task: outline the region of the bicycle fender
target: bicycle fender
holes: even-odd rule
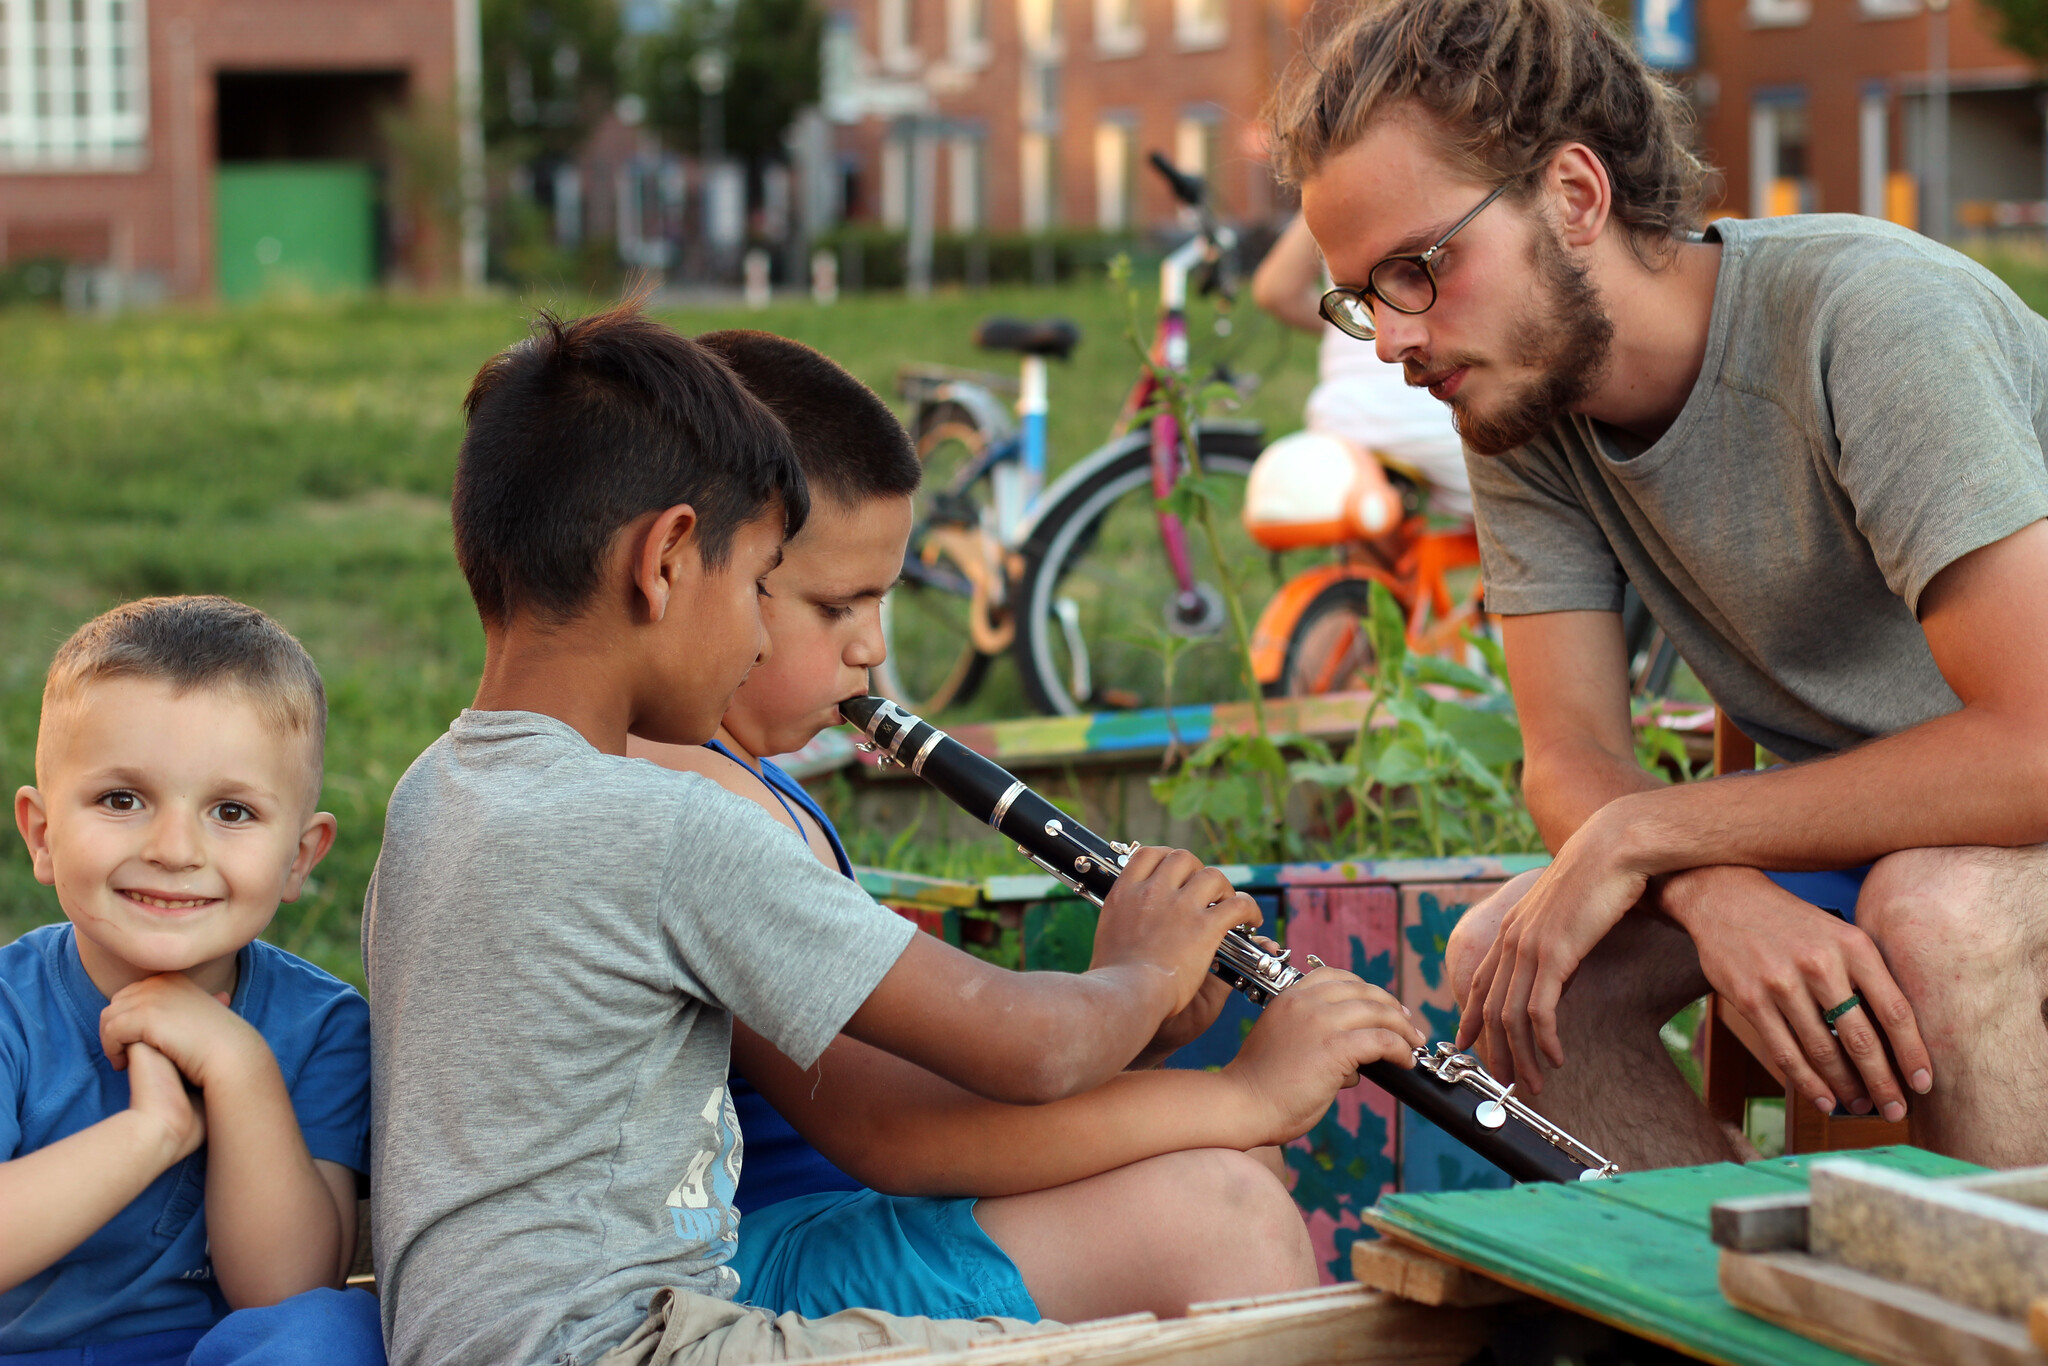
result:
[[[1256,681],[1263,685],[1278,683],[1285,666],[1288,645],[1307,608],[1328,587],[1347,580],[1392,582],[1385,571],[1343,564],[1325,564],[1306,569],[1280,588],[1259,615],[1251,636],[1251,661]]]
[[[1028,543],[1047,514],[1108,467],[1126,458],[1134,451],[1150,452],[1151,434],[1149,426],[1135,429],[1087,454],[1066,469],[1045,489],[1015,535],[1014,544],[1021,546]],[[1205,421],[1198,430],[1201,437],[1235,438],[1249,443],[1249,453],[1255,455],[1263,441],[1264,427],[1262,423],[1240,420]]]
[[[933,388],[928,402],[953,402],[967,410],[977,427],[985,434],[987,445],[994,445],[1015,436],[1017,424],[1011,408],[986,387],[968,380],[949,380]]]

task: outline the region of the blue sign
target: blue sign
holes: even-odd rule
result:
[[[1634,25],[1638,47],[1646,63],[1653,67],[1667,69],[1689,68],[1697,63],[1697,48],[1695,0],[1634,0]]]

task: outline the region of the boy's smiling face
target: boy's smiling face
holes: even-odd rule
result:
[[[737,693],[723,720],[725,729],[748,753],[761,758],[794,750],[837,721],[837,702],[868,690],[867,671],[885,657],[879,610],[882,597],[900,576],[913,516],[911,498],[906,496],[869,498],[853,506],[819,496],[801,533],[785,544],[783,562],[767,577],[762,617],[773,646]]]
[[[56,888],[63,910],[75,926],[80,959],[96,985],[110,997],[126,984],[157,973],[184,972],[209,991],[232,985],[234,955],[266,927],[281,901],[296,899],[305,877],[333,843],[334,818],[313,810],[311,740],[275,725],[254,700],[235,688],[196,688],[181,694],[155,679],[119,678],[89,683],[81,692],[46,709],[38,749],[38,786],[19,789],[14,811],[39,881]]]

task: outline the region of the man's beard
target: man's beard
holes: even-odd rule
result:
[[[1613,326],[1586,268],[1568,256],[1550,224],[1539,222],[1532,241],[1531,258],[1544,299],[1514,319],[1510,339],[1513,363],[1537,371],[1536,377],[1505,395],[1496,411],[1479,412],[1462,404],[1455,395],[1450,402],[1454,423],[1465,445],[1481,455],[1496,456],[1525,444],[1549,429],[1563,414],[1590,395],[1604,379],[1611,360]]]

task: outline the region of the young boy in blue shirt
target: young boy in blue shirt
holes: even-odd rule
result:
[[[1304,1034],[1321,1021],[1308,996],[1291,996],[1261,1017],[1243,1057],[1222,1072],[1131,1070],[1086,1095],[1035,1108],[990,1103],[910,1063],[841,1035],[807,1073],[742,1022],[735,1025],[732,1095],[749,1150],[735,1203],[744,1214],[734,1266],[745,1303],[817,1317],[858,1303],[891,1312],[1079,1320],[1137,1311],[1179,1315],[1189,1303],[1313,1286],[1318,1274],[1304,1225],[1275,1171],[1244,1149],[1286,1142],[1314,1125],[1344,1078],[1289,1064],[1314,1052]],[[884,659],[879,604],[901,569],[921,467],[907,434],[884,403],[837,364],[803,344],[757,331],[728,331],[697,336],[785,423],[806,478],[812,511],[767,579],[762,615],[771,643],[706,746],[657,746],[635,739],[628,752],[710,778],[800,835],[823,865],[850,876],[850,863],[831,823],[803,790],[765,756],[793,752],[838,720],[837,701],[867,690],[869,670]],[[1283,1115],[1260,1110],[1260,1096],[1285,1097]],[[1226,992],[1217,980],[1203,987],[1214,1006]],[[1340,977],[1324,973],[1316,990],[1333,990]]]
[[[472,388],[452,504],[457,554],[485,625],[486,661],[475,701],[394,788],[363,924],[374,1027],[373,1223],[388,1348],[398,1366],[470,1362],[685,1366],[841,1354],[879,1345],[949,1348],[1034,1327],[1012,1318],[907,1316],[861,1307],[812,1318],[735,1303],[741,1142],[726,1077],[735,1018],[805,1069],[842,1033],[984,1100],[1031,1107],[1096,1090],[1193,1011],[1224,932],[1258,919],[1257,905],[1185,851],[1138,850],[1103,910],[1088,973],[1006,973],[916,930],[819,862],[753,801],[625,754],[629,733],[670,745],[709,740],[749,671],[771,646],[760,619],[763,584],[808,513],[808,492],[784,428],[712,353],[625,308],[566,324],[545,318],[533,337],[487,363]],[[1343,1080],[1368,1058],[1407,1056],[1415,1032],[1397,1005],[1337,972],[1299,999],[1329,1006],[1294,1067]],[[1279,1100],[1247,1091],[1245,1114],[1274,1129]],[[1270,1235],[1227,1224],[1230,1240]]]
[[[358,1177],[368,1169],[368,1023],[365,1002],[346,984],[257,938],[332,845],[335,818],[318,810],[326,707],[318,671],[300,644],[263,613],[221,597],[134,601],[88,622],[57,652],[45,685],[33,785],[17,791],[14,814],[40,882],[54,887],[68,923],[31,930],[0,953],[0,1363],[382,1362],[373,1299],[339,1288],[354,1254]]]

